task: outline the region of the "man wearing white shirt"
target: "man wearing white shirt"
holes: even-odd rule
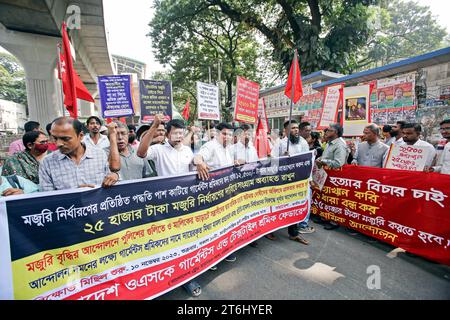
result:
[[[402,129],[406,123],[405,121],[397,121],[395,125],[392,126],[392,131],[391,135],[395,137],[395,141],[392,142],[393,145],[402,145],[404,144],[403,135]]]
[[[297,121],[291,119],[291,127],[289,141],[290,139],[289,148],[289,155],[293,155],[309,151],[309,146],[307,142],[304,138],[300,136],[299,131],[299,126]],[[288,137],[284,137],[283,139],[277,141],[274,146],[272,150],[272,156],[277,157],[288,155],[287,152],[287,147]],[[284,122],[284,129],[287,136],[289,121]]]
[[[444,147],[444,148],[440,154],[435,167],[427,168],[426,167],[427,171],[450,175],[450,119],[446,119],[440,123],[440,131],[443,137],[447,142]]]
[[[86,146],[100,148],[100,149],[109,148],[110,144],[108,137],[104,135],[100,134],[100,129],[102,125],[101,120],[95,116],[91,116],[87,119],[86,124],[89,134],[84,137],[83,142]]]
[[[204,144],[194,158],[194,163],[197,167],[197,170],[201,178],[209,178],[209,173],[204,177],[203,170],[212,170],[232,165],[238,162],[233,160],[232,150],[231,152],[233,137],[233,127],[226,123],[219,123],[216,127],[217,132],[215,138]],[[231,262],[236,261],[236,257],[233,253],[225,258],[226,261]],[[217,266],[210,269],[216,270]]]
[[[233,159],[241,164],[249,163],[258,161],[258,157],[256,149],[251,142],[251,129],[249,125],[245,124],[238,128],[235,133],[238,137],[238,142],[231,147],[231,151]]]
[[[298,122],[294,120],[291,120],[290,128],[289,141],[289,152],[287,152],[287,148],[288,138],[287,136],[277,142],[274,146],[272,150],[272,156],[277,157],[288,155],[294,155],[305,152],[309,152],[309,145],[306,140],[302,137],[300,135]],[[289,239],[307,245],[310,243],[300,235],[299,224],[294,224],[288,227]],[[314,229],[307,226],[307,223],[306,226],[302,226],[302,230],[304,228],[305,233],[310,233],[314,231]],[[289,129],[289,120],[284,123],[285,134],[288,135]],[[273,240],[273,233],[268,236],[269,239]],[[309,218],[309,212],[308,215]]]
[[[404,145],[421,146],[426,147],[428,151],[427,154],[427,158],[425,166],[429,167],[432,165],[436,152],[435,148],[429,143],[420,139],[419,139],[421,132],[421,125],[416,123],[409,123],[404,125],[402,130]]]
[[[212,170],[217,169],[221,167],[230,166],[235,163],[233,158],[232,151],[233,130],[232,126],[226,123],[221,123],[216,126],[217,134],[214,139],[210,140],[201,147],[199,152],[196,156],[194,162],[198,166],[196,167],[201,167],[205,165]]]

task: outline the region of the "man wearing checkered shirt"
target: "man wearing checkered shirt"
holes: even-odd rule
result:
[[[93,187],[100,184],[105,188],[113,185],[118,181],[119,177],[118,172],[110,172],[108,158],[102,149],[89,147],[82,143],[83,136],[82,125],[78,120],[63,118],[54,119],[51,129],[52,135],[55,139],[59,150],[44,158],[39,170],[40,191],[46,191],[67,189],[85,187]]]

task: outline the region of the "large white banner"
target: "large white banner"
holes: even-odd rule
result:
[[[205,83],[197,82],[197,92],[198,114],[198,119],[211,120],[220,120],[219,95],[219,89],[217,86]]]
[[[317,129],[323,129],[327,127],[331,124],[337,122],[337,118],[338,108],[340,98],[341,90],[343,86],[342,83],[338,85],[330,86],[325,88],[324,99],[321,118]]]
[[[412,171],[423,171],[429,154],[429,148],[424,146],[402,145],[394,145],[392,144],[387,158],[385,167],[391,169],[405,170]]]
[[[343,122],[344,136],[362,136],[363,134],[364,127],[368,125],[370,121],[369,117],[370,113],[370,85],[362,85],[360,86],[348,87],[343,89]]]

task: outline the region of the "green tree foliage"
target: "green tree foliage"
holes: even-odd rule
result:
[[[444,28],[440,27],[432,15],[429,7],[420,5],[413,1],[392,0],[383,2],[380,7],[372,8],[370,20],[375,31],[372,37],[368,39],[367,50],[364,52],[363,57],[358,63],[356,69],[360,70],[383,65],[438,49],[448,45],[448,34]]]
[[[244,24],[234,22],[218,10],[208,9],[204,3],[191,0],[167,0],[165,1],[155,1],[155,16],[151,23],[152,30],[149,35],[152,39],[154,48],[156,49],[155,56],[159,62],[171,66],[169,76],[173,83],[174,91],[174,102],[181,110],[190,94],[191,98],[191,114],[195,115],[196,97],[196,81],[209,82],[209,69],[211,69],[212,82],[218,84],[219,72],[221,82],[222,92],[225,108],[226,119],[230,120],[229,112],[232,102],[233,87],[237,75],[243,76],[255,81],[260,81],[257,71],[258,44],[255,40],[253,34]]]
[[[268,45],[272,46],[272,59],[281,63],[280,73],[286,73],[290,66],[294,48],[298,49],[300,62],[303,74],[308,74],[321,69],[345,73],[357,62],[358,54],[370,35],[371,31],[367,21],[370,14],[368,8],[369,4],[375,4],[379,1],[359,0],[271,0],[267,1],[259,0],[203,0],[212,8],[217,8],[235,21],[242,22],[263,35]]]
[[[0,53],[0,98],[3,99],[26,105],[27,103],[27,99],[24,70],[23,69],[15,57],[7,53]]]

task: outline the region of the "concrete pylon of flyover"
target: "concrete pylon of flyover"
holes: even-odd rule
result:
[[[55,37],[32,34],[8,30],[2,25],[0,25],[0,44],[17,58],[23,66],[26,76],[26,82],[29,118],[40,122],[43,127],[57,116],[62,115],[62,105],[59,81],[55,75],[57,54],[57,44],[62,39]]]
[[[97,76],[114,74],[112,60],[108,50],[102,0],[79,0],[73,3],[68,0],[0,0],[0,45],[17,57],[24,68],[26,80],[28,107],[30,119],[39,121],[44,126],[56,117],[62,115],[63,111],[60,82],[57,77],[56,65],[57,61],[57,43],[61,43],[61,28],[62,22],[70,17],[72,4],[76,5],[80,14],[80,29],[70,29],[69,33],[76,57],[74,67],[80,78],[96,101],[96,105],[79,99],[79,116],[99,115],[98,100]]]

